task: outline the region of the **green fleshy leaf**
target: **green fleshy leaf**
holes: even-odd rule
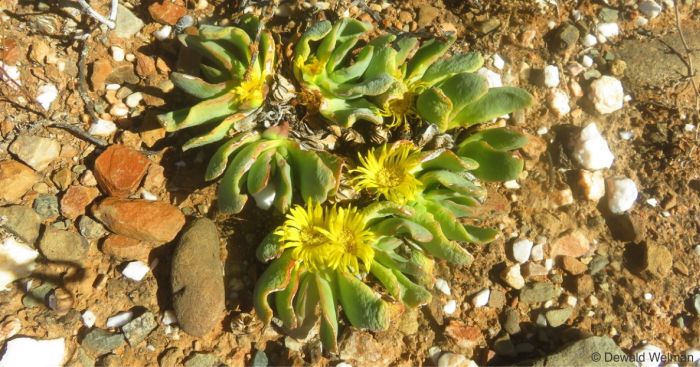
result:
[[[505,181],[517,179],[523,168],[523,161],[513,156],[512,153],[499,151],[494,149],[484,141],[473,141],[462,145],[459,149],[458,154],[472,159],[479,162],[479,168],[470,172],[480,179],[487,181]]]
[[[314,278],[315,284],[318,290],[319,300],[319,304],[321,312],[321,319],[320,336],[323,348],[333,353],[337,353],[338,349],[337,341],[338,329],[336,310],[336,301],[330,283],[319,275],[315,273]]]
[[[174,85],[181,89],[188,94],[197,98],[204,99],[215,97],[226,91],[228,87],[227,83],[220,83],[212,84],[193,76],[176,72],[170,74],[170,78]]]
[[[528,92],[523,89],[511,87],[501,87],[497,88],[492,88],[481,98],[466,106],[456,114],[449,127],[466,126],[490,120],[497,117],[502,116],[523,108],[530,106],[533,102],[533,98]]]
[[[387,74],[381,74],[373,79],[366,79],[359,83],[353,84],[349,86],[340,86],[337,91],[338,95],[348,98],[355,98],[359,96],[376,96],[386,92],[391,87],[394,82],[393,78]]]
[[[292,329],[297,327],[297,320],[294,308],[293,301],[299,287],[299,272],[297,267],[294,267],[291,273],[289,282],[286,288],[275,294],[275,306],[278,316],[282,322],[284,327],[288,329]]]
[[[383,118],[378,107],[363,98],[351,100],[347,100],[339,98],[324,98],[318,111],[327,119],[334,122],[339,125],[347,128],[352,127],[357,120],[365,120],[378,125],[383,124]]]
[[[428,68],[436,61],[445,54],[445,53],[457,38],[453,35],[449,35],[445,43],[436,39],[431,39],[423,43],[413,56],[408,62],[406,72],[406,79],[409,84],[420,80]]]
[[[438,88],[432,87],[420,94],[416,100],[416,110],[421,117],[428,122],[436,124],[440,131],[444,131],[448,129],[449,117],[453,109],[452,101],[445,95],[443,91]]]
[[[291,165],[298,174],[297,179],[297,187],[299,188],[302,199],[305,202],[309,200],[320,203],[326,201],[329,193],[334,189],[336,184],[333,171],[325,165],[323,161],[315,152],[303,150],[298,147],[293,147],[289,146],[289,152],[291,159]]]
[[[212,83],[224,83],[231,80],[232,77],[228,71],[223,71],[220,69],[204,64],[200,64],[200,70],[203,75],[205,80]],[[238,80],[242,78],[243,74],[239,75],[235,75],[234,79]]]
[[[400,290],[400,298],[402,302],[409,307],[418,307],[430,303],[432,296],[430,292],[423,287],[413,282],[399,271],[393,270],[393,272],[399,284]]]
[[[356,44],[358,40],[356,36],[345,41],[340,43],[336,46],[332,52],[326,65],[326,72],[329,74],[333,73],[336,69],[345,59],[348,53]]]
[[[366,70],[373,56],[374,48],[369,46],[363,48],[352,65],[332,72],[329,74],[329,78],[338,84],[349,82],[360,77]]]
[[[269,148],[276,142],[272,141],[260,141],[246,146],[236,153],[230,165],[226,170],[219,186],[218,195],[218,204],[220,212],[236,214],[240,212],[243,208],[249,196],[241,193],[241,182],[244,176],[251,167],[259,155]]]
[[[482,198],[486,196],[486,190],[482,187],[478,186],[462,175],[449,171],[442,170],[438,171],[430,171],[419,176],[419,180],[423,183],[425,188],[428,189],[441,185],[456,192],[473,196],[478,198]],[[480,169],[483,164],[476,159],[480,164]]]
[[[205,180],[210,181],[218,177],[223,174],[227,166],[230,155],[232,154],[242,146],[250,142],[256,141],[260,139],[259,133],[252,131],[254,132],[249,132],[237,134],[221,146],[214,154],[210,160],[205,175]]]
[[[484,141],[490,145],[494,149],[500,151],[509,151],[518,149],[524,147],[528,141],[526,136],[514,130],[506,128],[492,128],[490,129],[486,129],[475,133],[468,137],[461,145],[474,141]]]
[[[190,149],[210,144],[224,139],[232,128],[236,123],[243,120],[248,117],[248,113],[236,113],[226,118],[221,122],[217,124],[217,126],[204,135],[190,139],[183,145],[182,150],[186,151]]]
[[[307,272],[300,275],[300,286],[294,301],[294,308],[300,333],[302,337],[307,337],[307,331],[313,327],[318,319],[317,309],[320,301],[318,288],[316,284],[316,274],[309,272]]]
[[[303,66],[308,59],[311,53],[311,47],[310,42],[318,41],[324,38],[332,29],[332,25],[330,21],[325,20],[314,24],[302,35],[295,45],[294,54],[294,63],[295,67],[294,69],[296,80],[303,80],[303,77],[299,74],[301,70],[298,69],[299,66]]]
[[[396,43],[398,50],[395,56],[395,65],[402,65],[406,60],[411,53],[418,45],[418,39],[414,37],[407,37],[399,39]]]
[[[443,150],[441,151],[433,151],[426,155],[421,164],[422,170],[426,170],[442,169],[458,173],[469,170],[477,169],[478,163],[473,160],[461,157],[449,150]]]
[[[274,74],[275,62],[276,49],[274,39],[268,30],[261,34],[260,44],[259,48],[260,55],[259,59],[261,64],[260,65],[261,72],[264,78],[270,76]]]
[[[396,299],[399,300],[401,295],[401,289],[399,283],[394,274],[390,269],[382,265],[378,261],[373,261],[371,265],[370,272],[373,276],[379,280],[386,289],[389,294]]]
[[[433,238],[432,233],[427,229],[409,219],[403,218],[387,218],[372,226],[372,231],[378,234],[385,235],[392,235],[399,236],[406,235],[415,240],[421,242],[430,242]]]
[[[433,215],[424,211],[418,211],[411,219],[418,224],[430,230],[433,235],[433,239],[428,242],[422,242],[418,244],[427,252],[433,256],[442,259],[458,264],[465,265],[469,265],[473,260],[473,256],[454,241],[449,241],[443,233],[437,221]]]
[[[473,73],[480,69],[483,65],[484,61],[482,55],[477,52],[471,52],[464,54],[457,54],[442,60],[437,61],[428,68],[420,81],[428,86],[434,85],[458,73]]]
[[[198,36],[186,35],[183,34],[179,37],[182,43],[189,47],[194,48],[206,58],[212,62],[218,67],[228,72],[230,76],[234,76],[233,71],[241,67],[245,69],[245,65],[239,60],[234,57],[235,51],[233,47],[229,47],[217,41],[208,41],[200,39]]]
[[[251,57],[250,51],[251,37],[242,29],[235,27],[223,27],[211,25],[201,25],[199,28],[199,35],[203,40],[212,41],[223,41],[235,47],[236,52],[242,60],[245,60],[246,66]]]
[[[157,116],[158,120],[164,127],[166,131],[171,132],[194,126],[205,124],[221,119],[227,116],[238,112],[238,106],[234,104],[233,96],[229,94],[224,94],[220,96],[202,101],[192,107],[169,112]]]
[[[375,248],[380,251],[387,251],[389,252],[394,250],[404,243],[400,239],[393,236],[384,236],[379,238],[374,245]]]
[[[271,159],[276,154],[275,150],[270,149],[270,150],[263,152],[254,162],[251,167],[246,180],[248,192],[250,194],[256,194],[263,190],[269,184],[271,173]]]
[[[337,277],[340,302],[343,308],[344,313],[352,325],[356,327],[376,331],[387,330],[389,323],[389,310],[387,304],[368,286],[364,282],[345,272],[338,272]]]
[[[433,202],[424,202],[425,207],[433,216],[439,224],[442,231],[449,240],[466,242],[471,239],[466,230],[454,214],[445,208]]]
[[[396,57],[397,51],[389,46],[380,46],[378,45],[374,47],[373,56],[370,63],[367,67],[363,76],[364,79],[373,79],[383,74],[391,75],[395,77],[399,76],[398,68],[396,62]]]
[[[258,316],[265,325],[269,324],[273,315],[273,311],[268,302],[268,296],[273,293],[280,291],[286,288],[290,281],[292,271],[296,265],[290,251],[286,251],[280,258],[272,262],[258,280],[255,287],[253,297],[254,307]]]
[[[264,238],[258,246],[256,250],[256,256],[258,260],[265,263],[280,256],[284,250],[281,248],[280,243],[281,238],[277,235],[273,231],[264,237]]]
[[[498,229],[492,228],[485,228],[468,225],[463,225],[471,237],[470,242],[479,244],[483,244],[491,242],[496,239],[499,233]]]
[[[450,121],[466,106],[484,97],[489,92],[488,82],[485,78],[477,74],[469,73],[461,73],[450,78],[441,83],[439,87],[442,91],[452,102],[453,107],[449,119]]]
[[[409,217],[414,214],[414,209],[408,206],[403,205],[389,201],[377,201],[370,204],[362,210],[368,221],[371,221],[377,218],[381,218],[391,216]]]
[[[236,26],[244,30],[252,39],[256,35],[261,24],[260,18],[252,14],[243,14],[238,20]]]
[[[276,180],[276,194],[272,205],[281,213],[286,213],[289,207],[291,206],[293,198],[293,189],[292,184],[293,180],[291,176],[291,167],[283,157],[277,152],[274,157],[277,169]]]

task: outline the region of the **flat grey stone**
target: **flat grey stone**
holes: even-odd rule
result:
[[[75,263],[80,264],[86,259],[89,246],[87,240],[78,234],[70,231],[56,229],[52,227],[47,227],[39,243],[39,248],[42,254],[48,259],[52,261]]]
[[[44,169],[60,155],[61,145],[55,140],[48,138],[30,135],[19,135],[12,143],[9,148],[10,152],[22,161],[39,172]]]
[[[122,327],[122,331],[130,345],[133,347],[142,342],[158,325],[155,317],[152,312],[145,312],[144,314],[132,320]]]
[[[546,356],[534,361],[532,367],[541,367],[550,366],[554,367],[565,366],[593,367],[600,366],[634,367],[636,364],[632,362],[624,362],[624,360],[629,358],[615,343],[612,339],[606,336],[602,337],[594,336],[571,343],[560,351],[552,355]]]
[[[116,28],[112,32],[116,35],[121,38],[130,38],[140,31],[144,26],[144,22],[130,11],[129,9],[121,5],[118,5],[117,15],[116,22]]]
[[[18,237],[28,245],[35,248],[35,243],[38,237],[41,224],[41,217],[31,208],[19,205],[12,205],[14,206],[0,207],[0,225],[11,233]]]
[[[90,355],[94,357],[97,357],[110,352],[122,346],[126,342],[123,335],[120,333],[111,333],[102,329],[95,328],[89,331],[81,343],[82,348]]]

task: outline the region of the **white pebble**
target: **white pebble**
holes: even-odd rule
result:
[[[533,242],[528,239],[522,239],[515,241],[512,245],[512,251],[514,259],[521,264],[527,262],[530,257],[533,246]]]
[[[601,171],[589,172],[591,171],[581,170],[581,182],[582,190],[586,199],[597,202],[599,200],[605,195],[605,183],[604,178]]]
[[[653,295],[650,293],[644,293],[643,295],[644,299],[648,301],[652,299],[653,299]]]
[[[602,77],[592,82],[590,88],[590,99],[593,103],[597,111],[601,114],[606,114],[614,112],[622,108],[624,101],[624,92],[622,84],[618,79],[610,76],[602,76]]]
[[[684,131],[687,132],[691,132],[695,130],[696,128],[697,127],[693,124],[685,124],[684,127]]]
[[[696,255],[700,256],[700,245],[696,245],[693,250]]]
[[[624,177],[615,177],[608,180],[607,184],[608,202],[608,206],[612,213],[617,214],[621,214],[631,209],[638,196],[638,191],[635,182],[628,178]]]
[[[276,196],[276,187],[274,182],[269,182],[263,190],[252,195],[258,207],[263,210],[268,210],[272,205]]]
[[[486,68],[482,68],[477,71],[477,74],[483,77],[487,80],[490,89],[491,88],[501,87],[503,86],[501,77],[499,74],[492,71]]]
[[[668,211],[662,211],[661,214],[663,217],[667,218],[671,216],[671,213]]]
[[[492,64],[496,69],[501,70],[505,67],[505,62],[503,58],[498,54],[494,54],[492,60]]]
[[[620,31],[617,23],[601,23],[597,25],[597,30],[599,35],[603,36],[605,39],[609,39],[618,36]]]
[[[121,47],[115,46],[111,46],[110,50],[114,61],[119,62],[124,61],[125,57],[125,51]]]
[[[136,60],[136,59],[135,55],[131,53],[127,53],[125,56],[125,59],[130,62],[132,62]]]
[[[599,301],[594,295],[592,295],[588,297],[588,301],[591,306],[594,306],[598,305]]]
[[[51,84],[47,84],[38,88],[38,94],[34,101],[38,102],[44,109],[44,110],[48,111],[51,105],[56,99],[58,96],[58,91],[55,85]]]
[[[520,265],[519,263],[506,268],[501,274],[501,278],[512,288],[517,289],[521,289],[525,285],[525,281],[521,273]]]
[[[629,131],[621,131],[619,134],[620,138],[627,141],[632,139],[633,137],[633,133]]]
[[[173,28],[169,25],[164,25],[162,28],[154,32],[153,33],[157,40],[162,41],[168,39],[171,33],[172,29]]]
[[[547,327],[548,324],[544,313],[539,313],[536,320],[536,324],[541,327]]]
[[[111,115],[115,117],[123,117],[127,116],[129,112],[129,108],[124,103],[118,102],[113,105],[112,106],[109,111],[110,115]]]
[[[650,19],[657,17],[661,12],[663,8],[659,4],[654,1],[650,0],[646,0],[641,2],[638,6],[639,10],[647,17]]]
[[[117,131],[117,127],[115,123],[111,121],[103,119],[98,119],[91,124],[89,130],[89,135],[102,136],[110,136]]]
[[[165,325],[169,325],[176,324],[178,321],[174,311],[172,310],[166,310],[163,315],[162,319],[162,323]]]
[[[566,298],[565,303],[570,306],[574,308],[577,304],[578,300],[575,296],[569,295]]]
[[[638,27],[642,27],[648,24],[649,20],[645,17],[641,16],[637,16],[635,20],[635,25]]]
[[[539,127],[536,132],[537,134],[537,135],[541,136],[547,134],[549,130],[547,127]]]
[[[533,245],[530,255],[532,261],[540,261],[544,259],[544,244],[540,243]]]
[[[656,207],[658,204],[658,200],[655,198],[650,198],[646,200],[647,205],[651,206],[652,207]]]
[[[472,301],[472,305],[476,308],[482,307],[487,305],[489,300],[490,294],[490,289],[487,288],[480,291],[473,296]]]
[[[208,1],[206,0],[198,0],[197,4],[195,5],[195,9],[198,10],[202,10],[206,9],[209,5]]]
[[[346,362],[341,362],[337,364],[336,363],[335,367],[352,367],[352,365]]]
[[[554,266],[554,259],[546,259],[544,262],[545,270],[546,268],[548,272],[552,270]]]
[[[89,310],[86,310],[82,313],[81,318],[82,320],[84,325],[88,328],[92,328],[95,324],[96,320],[96,316],[93,312]]]
[[[18,337],[6,342],[5,347],[5,351],[0,360],[0,367],[30,366],[53,367],[58,367],[63,365],[63,361],[65,357],[65,342],[64,338],[42,340],[25,337]]]
[[[443,312],[448,315],[453,314],[457,309],[457,304],[455,300],[449,300],[443,307]]]
[[[639,367],[656,367],[660,365],[661,360],[660,358],[663,352],[660,348],[651,344],[647,344],[643,346],[634,350],[633,353]]]
[[[106,84],[105,89],[107,90],[111,90],[116,91],[120,89],[122,85],[114,83],[108,83],[110,84]]]
[[[559,70],[557,66],[553,65],[548,65],[543,69],[544,78],[544,82],[545,86],[550,87],[556,87],[560,84]]]
[[[135,317],[132,311],[124,311],[126,312],[121,312],[115,315],[108,318],[105,325],[106,328],[116,328],[121,327],[125,325]]]
[[[589,170],[593,171],[611,167],[614,160],[614,156],[610,150],[607,142],[600,133],[595,123],[591,123],[582,129],[579,138],[575,144],[573,151],[573,157],[580,165]]]
[[[0,291],[7,290],[7,286],[16,280],[21,279],[31,274],[35,267],[35,261],[39,254],[36,250],[12,237],[6,237],[0,243],[0,259],[3,259],[0,263]]]
[[[445,353],[438,358],[437,367],[479,367],[473,360],[467,359],[464,355],[453,353]]]
[[[141,196],[144,200],[153,201],[154,201],[158,200],[158,196],[144,189],[142,189],[141,192]]]
[[[569,97],[566,92],[558,88],[548,91],[547,99],[550,109],[555,113],[557,117],[562,117],[570,112]]]
[[[449,285],[446,280],[445,280],[441,278],[437,278],[435,282],[435,288],[439,290],[441,292],[446,295],[451,295],[451,290]]]
[[[584,67],[588,68],[592,66],[593,64],[593,60],[590,56],[586,55],[584,55],[581,59],[581,63]]]
[[[14,82],[13,84],[12,82],[6,83],[13,89],[17,89],[17,85],[22,85],[20,77],[21,74],[17,66],[4,64],[1,60],[0,63],[0,67],[3,69],[4,73],[0,73],[0,80],[6,81],[6,76]]]
[[[583,39],[582,42],[582,44],[586,47],[590,47],[594,46],[598,43],[597,39],[594,35],[590,34],[586,34]]]
[[[515,180],[504,181],[503,185],[505,188],[513,190],[521,188],[520,187],[520,186],[517,182],[516,180]]]
[[[143,99],[143,94],[140,92],[135,92],[126,97],[125,102],[125,103],[128,107],[133,108],[137,107],[139,104]]]
[[[147,264],[141,261],[133,261],[128,263],[126,267],[122,270],[122,274],[126,277],[133,280],[137,281],[141,281],[149,271],[150,269]]]

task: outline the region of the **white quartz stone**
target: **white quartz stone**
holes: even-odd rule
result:
[[[600,133],[595,123],[591,123],[582,129],[578,139],[574,145],[573,154],[574,159],[582,166],[587,169],[593,171],[611,167],[614,160],[614,156],[610,150],[607,142]]]
[[[621,214],[632,208],[638,196],[638,191],[635,182],[628,178],[624,177],[615,177],[608,180],[607,184],[608,206],[612,213]]]

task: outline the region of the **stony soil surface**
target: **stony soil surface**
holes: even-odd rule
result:
[[[167,135],[153,116],[190,102],[167,81],[171,70],[192,70],[192,63],[173,36],[185,22],[226,24],[242,10],[235,1],[121,0],[116,30],[99,29],[74,1],[0,0],[0,197],[0,240],[24,242],[40,252],[35,273],[9,285],[0,295],[0,339],[7,357],[24,336],[42,340],[64,338],[65,364],[75,366],[339,365],[352,366],[410,365],[527,364],[590,364],[592,350],[631,355],[654,350],[700,358],[700,262],[700,206],[699,97],[689,77],[688,60],[700,68],[700,6],[697,1],[680,1],[677,14],[672,1],[540,1],[415,0],[390,2],[282,1],[270,26],[285,46],[312,20],[345,14],[402,32],[457,33],[457,50],[478,50],[487,57],[486,74],[529,90],[538,101],[531,109],[496,122],[521,130],[531,138],[521,153],[527,168],[518,182],[488,185],[489,198],[480,217],[484,223],[500,227],[503,236],[486,246],[466,245],[476,258],[472,266],[465,269],[438,262],[434,302],[414,311],[396,307],[389,331],[374,333],[352,329],[341,320],[340,355],[323,355],[317,335],[299,341],[260,324],[252,309],[252,287],[264,268],[253,256],[258,242],[281,220],[250,206],[240,216],[217,215],[214,184],[201,179],[210,150],[179,151],[186,134]],[[575,157],[581,129],[594,121],[615,158],[610,168],[590,167]],[[630,210],[608,182],[607,196],[596,195],[596,184],[617,177],[630,178],[639,193]],[[224,269],[224,307],[220,307],[221,281],[186,277],[191,268]],[[622,81],[624,97],[596,84],[599,80]],[[203,241],[203,258],[192,262],[184,254],[193,252],[191,241]],[[89,132],[101,141],[89,141],[61,127],[63,123]],[[109,13],[109,0],[89,1],[101,15]],[[191,225],[196,217],[209,217],[216,225],[203,224]],[[611,212],[610,201],[625,206],[622,215]],[[173,310],[176,303],[182,320],[179,326]],[[204,255],[219,247],[219,257]],[[201,336],[202,324],[214,329]],[[250,9],[265,7],[251,0]]]

